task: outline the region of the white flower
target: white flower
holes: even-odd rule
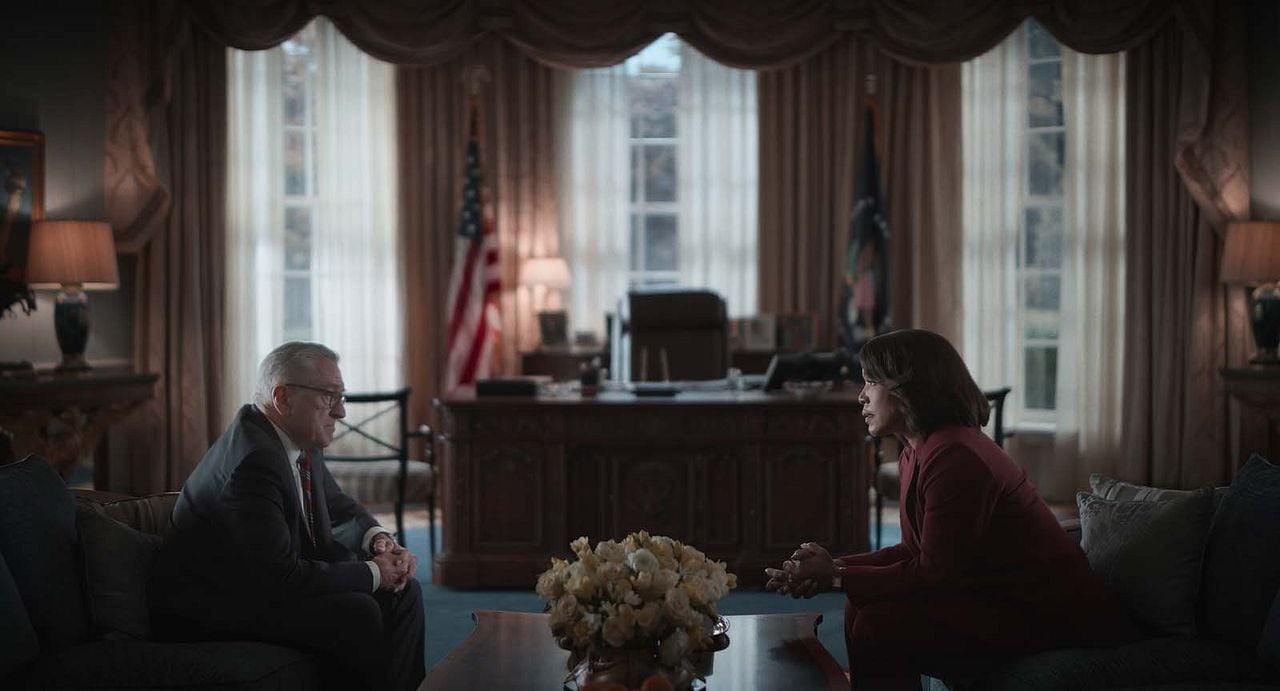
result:
[[[680,580],[679,574],[673,570],[664,568],[659,570],[653,575],[652,582],[653,589],[660,592],[665,592],[676,585]]]
[[[683,629],[677,629],[661,642],[660,655],[663,664],[670,666],[674,666],[680,663],[688,651],[689,643],[689,638]]]
[[[581,561],[570,564],[567,581],[565,583],[565,589],[579,600],[590,600],[594,598],[598,591],[599,584],[596,579],[596,574],[592,572]]]
[[[559,575],[556,574],[554,570],[549,569],[541,574],[538,579],[536,587],[536,592],[543,600],[550,601],[557,599],[564,594],[564,584]]]
[[[634,637],[634,627],[636,622],[634,610],[629,606],[624,604],[617,607],[614,614],[605,618],[601,631],[602,637],[608,645],[615,647],[621,647]]]
[[[550,614],[550,618],[553,628],[559,624],[567,624],[571,622],[579,616],[578,601],[571,595],[564,595],[552,603]]]
[[[627,565],[639,574],[652,573],[659,569],[659,565],[658,560],[650,550],[641,548],[627,555]]]
[[[663,608],[658,602],[647,602],[643,606],[636,610],[636,623],[644,634],[650,636],[654,635],[659,629],[662,623],[662,616]]]
[[[671,588],[664,594],[664,611],[668,618],[681,625],[686,625],[691,621],[692,611],[688,594],[681,588]]]
[[[595,551],[596,555],[605,562],[622,563],[626,557],[626,550],[624,546],[613,540],[598,542]]]

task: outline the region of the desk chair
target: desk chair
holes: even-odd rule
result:
[[[878,549],[882,544],[883,505],[886,498],[898,502],[900,495],[900,484],[899,465],[895,459],[885,462],[881,439],[869,436],[865,438],[873,463],[873,489],[875,493],[876,523],[876,539],[875,543]],[[983,391],[992,408],[989,422],[992,439],[1003,448],[1003,441],[1013,434],[1006,431],[1004,427],[1004,406],[1007,395],[1011,392],[1011,387],[1004,387],[999,389]]]
[[[628,294],[628,311],[626,325],[630,346],[630,373],[632,381],[653,380],[706,380],[724,378],[730,366],[727,309],[724,299],[713,291],[677,289],[658,291],[635,291]]]
[[[428,531],[431,559],[436,549],[434,520],[437,473],[432,429],[424,423],[415,430],[409,430],[407,406],[410,388],[403,388],[396,391],[376,393],[347,393],[346,400],[347,417],[338,420],[338,431],[325,454],[325,465],[343,490],[361,503],[394,502],[397,538],[402,544],[405,539],[404,506],[407,502],[426,503],[428,510]],[[424,439],[424,459],[409,459],[409,441],[414,438]]]

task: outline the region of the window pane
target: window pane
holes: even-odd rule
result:
[[[307,78],[312,69],[309,47],[294,41],[286,41],[284,45],[283,106],[284,123],[290,125],[305,125],[309,119],[310,101],[308,97]]]
[[[647,216],[645,220],[645,271],[674,271],[678,269],[677,259],[678,255],[677,225],[675,216],[667,214]]]
[[[640,201],[641,170],[640,167],[640,147],[632,145],[630,153],[631,189],[630,201],[634,204]]]
[[[1064,134],[1060,132],[1034,132],[1029,135],[1028,168],[1030,194],[1038,196],[1060,197],[1062,193],[1062,182],[1065,153]]]
[[[629,73],[677,73],[681,70],[680,41],[674,33],[668,33],[661,36],[643,49],[636,55],[628,60],[626,64]]]
[[[1058,311],[1060,303],[1060,277],[1056,275],[1037,275],[1026,277],[1024,281],[1024,297],[1023,304],[1027,311],[1040,310]]]
[[[1060,56],[1060,47],[1056,39],[1035,20],[1028,20],[1027,25],[1029,41],[1028,46],[1029,56],[1034,59]]]
[[[292,277],[285,277],[284,294],[284,336],[286,340],[310,340],[312,319],[311,306],[310,281],[309,277]]]
[[[1025,209],[1025,266],[1033,268],[1060,268],[1062,264],[1063,231],[1062,226],[1062,207],[1052,207],[1032,207]]]
[[[292,196],[303,196],[307,194],[306,183],[306,157],[305,153],[306,137],[304,132],[294,130],[285,132],[284,144],[285,188],[285,194]]]
[[[1059,333],[1060,317],[1060,275],[1037,275],[1024,278],[1023,315],[1022,331],[1026,339],[1056,339]]]
[[[1029,69],[1028,94],[1028,103],[1029,123],[1030,127],[1059,126],[1064,124],[1062,99],[1061,62],[1032,64]]]
[[[1025,377],[1026,389],[1024,400],[1026,409],[1043,410],[1054,410],[1056,406],[1056,361],[1057,351],[1056,347],[1027,347],[1024,352]]]
[[[645,200],[652,202],[668,202],[676,200],[676,147],[672,145],[654,145],[644,147],[644,176]]]
[[[286,207],[285,212],[285,268],[289,270],[309,270],[312,251],[312,240],[310,224],[310,209],[305,207]]]
[[[643,271],[644,267],[641,264],[643,258],[640,251],[642,243],[639,235],[640,231],[639,216],[633,212],[630,216],[629,247],[630,255],[630,270],[634,272]]]
[[[675,78],[663,77],[642,76],[629,79],[632,119],[632,137],[647,138],[653,137],[670,138],[676,137],[676,121],[677,83]]]

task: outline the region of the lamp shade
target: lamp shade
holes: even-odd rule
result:
[[[558,289],[569,287],[571,278],[567,263],[563,258],[551,257],[525,259],[521,264],[519,281],[523,285],[542,285],[549,288]]]
[[[34,223],[31,231],[26,272],[26,280],[33,288],[55,288],[65,284],[79,284],[85,289],[111,289],[119,286],[117,259],[111,227],[106,222],[67,220],[42,220]]]
[[[1228,226],[1222,260],[1220,280],[1225,284],[1257,285],[1280,281],[1280,221],[1233,222]]]

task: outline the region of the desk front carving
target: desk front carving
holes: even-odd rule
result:
[[[866,433],[853,392],[838,392],[812,402],[755,393],[683,394],[673,399],[639,399],[618,393],[595,398],[477,398],[465,391],[443,401],[442,507],[445,513],[445,548],[434,561],[436,583],[458,587],[528,587],[552,557],[566,555],[569,541],[584,534],[596,541],[642,529],[696,544],[717,559],[725,560],[744,583],[762,582],[764,568],[785,560],[801,541],[816,540],[839,554],[867,549],[867,467],[861,442]]]

